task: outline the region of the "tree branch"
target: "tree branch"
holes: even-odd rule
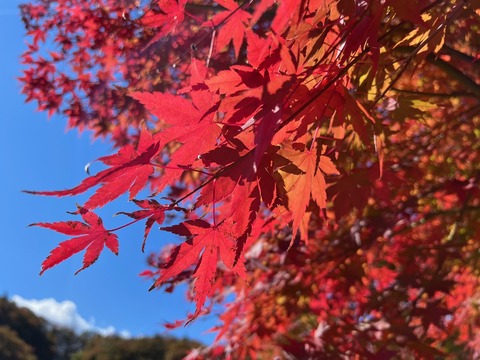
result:
[[[476,97],[480,100],[480,85],[479,85],[469,77],[451,64],[437,57],[433,54],[429,54],[427,57],[427,61],[433,65],[437,67],[443,71],[452,78],[457,81],[472,93]]]
[[[467,92],[460,92],[442,93],[424,92],[405,89],[400,89],[395,87],[390,90],[406,94],[417,96],[437,97],[442,98],[463,97],[476,97],[475,95]]]

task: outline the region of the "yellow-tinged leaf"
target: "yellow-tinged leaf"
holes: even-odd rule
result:
[[[384,139],[385,137],[383,133],[376,135],[374,135],[374,141],[375,149],[377,154],[379,165],[379,179],[381,179],[383,175],[383,169],[384,155],[385,143]]]
[[[439,106],[438,105],[431,102],[418,99],[412,99],[411,101],[412,107],[413,107],[424,112],[433,110],[437,108]]]
[[[278,154],[290,162],[277,171],[282,179],[287,202],[287,207],[292,214],[293,224],[293,233],[297,234],[305,220],[304,215],[311,198],[321,208],[326,208],[326,184],[324,174],[333,175],[340,174],[331,160],[326,156],[317,156],[317,148],[309,149],[303,146],[297,150],[297,149],[287,146],[279,150]],[[302,237],[306,234],[304,229],[301,233]]]
[[[320,168],[325,174],[330,175],[339,175],[339,173],[336,167],[330,158],[324,155],[320,156],[319,166]]]
[[[359,78],[358,83],[359,81],[359,86],[362,86],[366,79],[367,79],[370,72],[370,68],[368,71],[362,74]]]
[[[417,55],[423,54],[426,55],[430,53],[438,53],[444,44],[446,26],[445,25],[445,17],[441,16],[434,18],[429,14],[425,14],[422,14],[422,18],[426,25],[417,27],[410,32],[404,39],[395,46],[395,48],[399,47],[410,46],[415,47]]]

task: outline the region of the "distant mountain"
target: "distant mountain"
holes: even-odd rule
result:
[[[180,360],[192,349],[200,347],[200,343],[191,340],[160,336],[126,339],[116,336],[109,336],[105,337],[94,333],[75,334],[72,330],[51,325],[45,320],[38,317],[29,310],[18,306],[4,297],[0,297],[0,360],[7,360]]]

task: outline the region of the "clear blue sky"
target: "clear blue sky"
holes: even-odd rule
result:
[[[0,1],[0,43],[2,50],[0,73],[0,198],[2,202],[0,209],[0,295],[18,295],[26,299],[38,299],[53,298],[58,301],[71,300],[77,305],[77,311],[88,320],[95,319],[96,326],[102,327],[113,326],[119,331],[125,330],[134,335],[161,333],[165,332],[162,322],[185,318],[188,311],[194,311],[193,306],[185,301],[185,293],[179,288],[173,295],[158,291],[148,292],[151,283],[142,279],[137,275],[145,268],[146,255],[175,240],[165,233],[153,229],[144,255],[141,251],[143,224],[119,231],[120,253],[118,258],[106,250],[93,266],[74,276],[75,271],[81,267],[82,255],[77,255],[40,276],[38,275],[41,263],[53,248],[68,237],[49,230],[27,226],[31,223],[70,220],[75,218],[65,212],[75,210],[75,204],[84,202],[87,197],[54,198],[24,194],[20,190],[55,190],[76,186],[85,176],[84,165],[100,157],[112,153],[112,148],[108,141],[93,141],[88,132],[81,135],[74,131],[66,132],[66,120],[54,115],[49,121],[45,113],[37,112],[34,103],[25,104],[16,77],[21,75],[20,55],[25,49],[24,32],[18,9],[19,0]],[[214,317],[198,320],[190,325],[170,333],[177,336],[187,336],[210,343],[215,335],[204,332],[214,324]],[[126,218],[110,216],[119,211],[128,211],[133,208],[124,197],[99,212],[108,229],[123,224]]]

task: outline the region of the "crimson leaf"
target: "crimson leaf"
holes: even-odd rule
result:
[[[118,255],[119,244],[117,236],[104,228],[101,218],[86,208],[80,207],[76,213],[81,215],[85,223],[77,221],[72,221],[48,223],[34,223],[29,226],[37,226],[47,228],[67,235],[78,236],[62,242],[55,248],[43,262],[40,275],[44,273],[47,269],[51,268],[75,254],[85,249],[86,251],[83,260],[83,266],[75,274],[88,267],[97,260],[105,245],[115,254]]]
[[[138,210],[131,213],[119,212],[119,214],[123,214],[137,220],[147,218],[144,236],[144,239],[142,245],[142,252],[144,251],[146,240],[151,229],[154,223],[162,224],[165,218],[165,213],[166,207],[160,204],[154,199],[146,200],[138,200],[134,199],[135,204],[136,204],[144,210]]]

